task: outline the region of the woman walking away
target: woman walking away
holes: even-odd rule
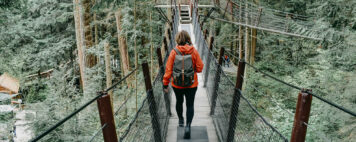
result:
[[[189,35],[186,31],[182,30],[177,34],[175,38],[177,45],[170,53],[166,66],[166,71],[163,78],[164,92],[168,94],[168,86],[171,79],[173,89],[177,100],[176,105],[176,109],[179,120],[179,126],[182,127],[184,126],[183,110],[183,106],[184,96],[186,100],[186,109],[187,107],[186,116],[186,126],[184,130],[184,139],[190,139],[191,124],[194,114],[194,102],[195,94],[197,90],[198,82],[197,73],[201,73],[204,65],[197,50],[192,46],[191,40]]]

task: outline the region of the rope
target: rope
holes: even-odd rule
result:
[[[283,110],[292,116],[293,116],[295,115],[291,112],[285,109],[284,110],[281,106],[280,107],[276,101],[269,97],[266,97],[270,100],[273,101],[276,105],[277,106],[281,109]],[[261,91],[254,86],[250,85],[247,87],[250,87],[256,91],[264,96],[268,96],[264,93],[261,92],[263,91]],[[240,77],[245,78],[243,76]]]
[[[248,100],[244,97],[242,93],[240,94],[241,98],[245,100],[250,108],[261,118],[263,122],[267,125],[282,138],[283,138],[285,142],[289,142],[288,141],[279,131],[266,121],[264,117],[255,109],[257,108],[254,108]]]
[[[107,92],[114,88],[119,84],[122,82],[136,71],[140,68],[138,67],[136,68],[128,74],[123,78],[114,84],[110,87],[108,87],[108,88],[103,91],[106,92]]]
[[[142,104],[135,115],[135,116],[131,121],[128,126],[123,135],[120,137],[119,142],[123,141],[123,140],[127,135],[135,121],[136,121],[138,117],[140,112],[142,111],[143,107],[144,106],[147,99],[147,95],[145,99],[144,99]]]
[[[290,87],[298,90],[302,90],[302,91],[311,95],[314,97],[315,97],[324,102],[338,109],[355,117],[356,117],[356,113],[332,102],[321,97],[315,94],[308,90],[306,90],[300,87],[293,85],[282,80],[277,78],[262,71],[250,64],[246,62],[245,63],[256,71],[259,72],[264,75],[274,80]]]
[[[91,142],[96,138],[97,134],[107,126],[107,123],[105,123],[102,127],[97,130],[89,141],[90,142]]]
[[[277,33],[293,36],[312,39],[317,40],[323,40],[320,38],[316,38],[311,36],[310,34],[315,35],[320,35],[320,31],[318,31],[310,29],[310,27],[314,25],[313,23],[306,25],[306,19],[300,20],[299,17],[306,17],[304,16],[296,16],[296,14],[286,13],[285,12],[282,16],[281,14],[276,14],[272,12],[267,9],[263,9],[263,11],[260,11],[260,7],[256,7],[255,9],[248,7],[246,8],[248,9],[244,8],[243,12],[248,13],[249,17],[248,18],[253,19],[253,20],[245,19],[248,17],[244,17],[239,18],[238,14],[242,14],[238,12],[237,14],[233,13],[232,14],[230,10],[227,12],[234,17],[241,20],[238,21],[240,22],[234,22],[222,19],[211,17],[207,17],[209,18],[226,22],[257,29],[264,30]],[[216,6],[219,10],[224,10],[222,7]],[[250,21],[249,24],[245,23],[246,21]],[[296,31],[294,32],[288,32],[292,30]],[[312,30],[315,33],[311,33]],[[297,34],[295,32],[301,32]],[[257,21],[253,21],[255,20],[259,20]],[[285,18],[280,18],[283,17]],[[300,30],[303,29],[305,30]],[[313,34],[316,33],[318,34]]]
[[[65,117],[65,118],[58,122],[42,133],[38,136],[31,140],[29,141],[34,142],[35,142],[39,140],[43,137],[50,133],[50,132],[54,130],[68,120],[81,111],[96,100],[106,94],[102,92],[97,92],[100,94],[98,95],[86,103],[78,109],[73,112],[69,115]]]
[[[115,112],[114,115],[117,116],[119,112],[128,101],[131,97],[131,96],[127,98],[120,106]]]

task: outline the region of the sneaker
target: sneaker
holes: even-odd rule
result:
[[[184,137],[184,139],[190,139],[191,128],[190,124],[187,124],[185,128]]]

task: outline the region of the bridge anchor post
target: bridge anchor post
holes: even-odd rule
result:
[[[163,76],[165,72],[162,59],[161,49],[159,48],[157,48],[156,52],[158,57],[158,61],[160,69],[159,71],[160,71],[162,75],[160,79],[161,81],[163,78]],[[171,114],[170,103],[170,97],[169,93],[165,93],[164,96],[166,108],[166,110],[169,116],[173,115]]]
[[[148,103],[149,103],[149,109],[151,117],[151,122],[154,134],[154,138],[155,142],[162,142],[162,139],[160,125],[158,120],[159,120],[157,112],[156,103],[154,97],[151,81],[149,69],[148,64],[149,63],[145,62],[143,63],[142,64],[143,73],[144,77],[146,90]]]
[[[291,142],[304,142],[305,140],[307,129],[307,128],[309,117],[311,106],[312,99],[312,95],[308,94],[304,89],[299,92],[297,105],[295,114],[293,127],[292,131]]]
[[[212,51],[214,39],[214,37],[210,37],[209,44],[209,49],[208,53],[205,67],[204,76],[204,85],[202,86],[206,87],[207,85],[209,73],[210,67],[210,62],[212,61],[210,61],[213,57],[212,58],[210,54],[209,53],[211,51]]]
[[[230,116],[228,132],[227,137],[227,142],[232,142],[234,141],[235,131],[237,119],[238,112],[240,100],[242,86],[243,82],[243,78],[245,69],[245,61],[241,61],[243,60],[241,58],[238,65],[237,76],[236,84],[235,89],[235,90],[231,107],[231,112]]]
[[[213,89],[214,91],[211,98],[211,106],[210,115],[214,115],[215,111],[216,104],[216,100],[218,95],[218,91],[220,79],[220,75],[222,70],[222,62],[224,54],[225,49],[223,47],[220,49],[220,53],[218,63],[219,63],[218,68],[216,72],[215,77],[214,86],[213,84],[214,89]]]
[[[101,92],[105,94],[97,100],[97,102],[100,118],[101,122],[101,126],[107,125],[102,129],[104,140],[106,142],[117,142],[118,140],[117,136],[116,131],[115,125],[113,112],[111,104],[111,100],[110,97],[107,92]]]

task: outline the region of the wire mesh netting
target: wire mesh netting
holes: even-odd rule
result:
[[[270,124],[267,122],[266,118],[262,117],[262,115],[257,112],[257,109],[253,107],[249,101],[242,95],[241,96],[242,100],[241,98],[239,105],[239,109],[237,117],[237,124],[235,132],[235,141],[244,141],[248,142],[253,141],[274,141],[272,142],[281,141],[288,141],[285,137]],[[246,95],[248,94],[243,94]]]
[[[262,7],[254,3],[249,2],[240,0],[234,1],[225,0],[221,0],[214,6],[219,10],[223,11],[224,14],[232,15],[233,19],[236,19],[236,23],[237,23],[243,26],[247,26],[251,28],[255,28],[284,34],[296,36],[308,38],[319,40],[321,40],[325,34],[322,33],[321,30],[314,30],[319,27],[312,27],[315,26],[315,20],[311,17],[300,15],[294,13],[290,13],[268,8],[266,7]]]
[[[164,73],[164,67],[160,68],[152,83],[152,90],[145,92],[140,93],[140,95],[144,95],[142,102],[137,111],[132,117],[131,119],[126,119],[130,121],[127,125],[126,129],[120,133],[119,137],[120,137],[119,141],[130,142],[134,141],[149,142],[154,140],[161,139],[157,141],[166,141],[166,136],[170,114],[170,101],[171,99],[169,93],[163,93],[163,86],[162,81]],[[164,59],[164,66],[168,58],[170,52],[176,44],[174,41],[174,36],[178,30],[178,23],[179,15],[175,14],[172,25],[173,29],[171,33],[171,38],[168,43],[168,50]],[[159,134],[160,138],[157,138],[156,130],[159,130]],[[144,81],[142,80],[139,86],[144,86]],[[150,99],[150,94],[154,99],[154,104]],[[178,12],[177,8],[174,8],[175,13],[179,13]],[[149,106],[151,105],[155,105],[155,107]]]
[[[129,124],[126,130],[120,136],[120,141],[125,141],[129,142],[136,141],[153,141],[154,132],[153,129],[151,121],[150,108],[149,103],[147,97],[145,97],[138,111],[133,117],[132,121]],[[160,131],[161,135],[163,139],[162,141],[164,141],[166,133],[166,130],[168,125],[169,115],[166,108],[166,102],[164,97],[169,94],[163,94],[163,85],[161,81],[162,80],[163,72],[159,72],[153,82],[153,89],[152,87],[155,102],[157,110],[157,113]],[[146,95],[144,92],[142,95]]]
[[[220,141],[227,141],[230,123],[230,115],[237,115],[237,124],[235,130],[235,141],[287,141],[287,139],[282,135],[267,122],[248,101],[241,94],[241,98],[238,106],[232,106],[232,102],[234,95],[239,95],[235,93],[235,85],[230,79],[222,70],[215,56],[208,48],[207,42],[204,38],[198,21],[196,12],[197,8],[195,7],[193,10],[193,22],[195,38],[195,43],[198,47],[198,51],[201,56],[204,63],[205,67],[203,71],[204,77],[204,86],[206,87],[210,105],[212,110],[211,112],[214,124],[218,134]],[[238,111],[231,112],[232,108],[233,107],[233,109]]]
[[[295,86],[300,85],[305,85],[312,88],[314,84],[309,85],[308,83],[304,84],[306,82],[297,82],[294,80],[287,80],[281,76],[280,82],[265,75],[266,73],[273,76],[273,73],[266,71],[263,74],[260,70],[256,72],[252,72],[248,75],[249,81],[245,83],[245,91],[246,97],[250,99],[253,105],[258,106],[263,99],[268,99],[271,103],[264,105],[265,111],[271,114],[272,119],[270,121],[279,128],[282,134],[290,138],[293,127],[295,113],[298,97],[299,89],[289,87],[281,81],[283,81]],[[346,128],[341,125],[347,125],[352,123],[352,115],[346,113],[322,101],[315,97],[313,97],[311,104],[310,116],[309,117],[309,122],[300,122],[304,125],[307,126],[306,141],[351,141],[352,138],[347,136],[354,130],[350,129],[343,131],[340,130]],[[324,99],[327,98],[336,102],[335,95],[329,95],[333,93],[326,93],[317,89],[313,89],[313,93],[318,95],[320,94]],[[351,105],[344,102],[344,106]],[[254,70],[257,69],[256,67],[248,69]],[[355,126],[350,125],[350,128]]]

